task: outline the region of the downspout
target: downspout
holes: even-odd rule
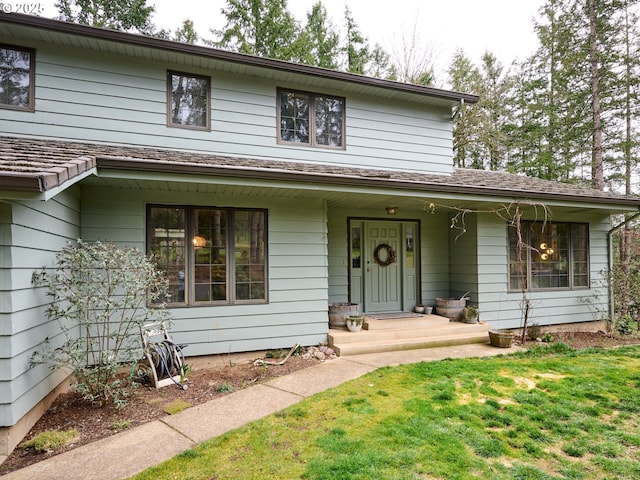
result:
[[[460,105],[459,106],[451,116],[451,120],[454,121],[457,117],[457,116],[461,114],[463,109],[464,109],[465,103],[464,99],[462,97],[459,102],[460,102]]]
[[[613,233],[628,223],[634,220],[640,216],[640,211],[629,218],[624,220],[623,222],[615,226],[608,231],[607,236],[607,246],[608,268],[610,274],[613,270],[612,241],[612,237]],[[613,282],[609,281],[609,317],[610,321],[614,320],[615,309],[614,302],[614,295]]]

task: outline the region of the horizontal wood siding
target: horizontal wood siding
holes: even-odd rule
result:
[[[530,292],[527,296],[531,301],[530,319],[528,324],[549,325],[586,322],[607,318],[607,302],[608,296],[602,274],[607,268],[607,232],[611,226],[607,216],[564,215],[560,212],[555,214],[551,221],[564,222],[589,222],[590,242],[590,262],[591,288],[587,289]],[[490,322],[493,328],[518,328],[522,326],[523,312],[521,307],[523,298],[520,292],[508,292],[507,255],[507,228],[505,222],[494,215],[484,214],[479,216],[478,229],[478,294],[481,312],[481,320]]]
[[[106,240],[115,241],[123,246],[134,246],[145,252],[145,212],[147,203],[231,207],[268,208],[268,229],[269,304],[171,308],[172,323],[170,330],[174,341],[190,345],[184,350],[187,356],[203,355],[290,347],[294,344],[313,345],[326,341],[328,328],[327,309],[328,288],[327,279],[327,233],[325,207],[322,201],[307,200],[292,202],[241,197],[216,196],[191,193],[141,191],[122,189],[115,195],[113,189],[93,188],[83,197],[82,236],[85,241]]]
[[[17,201],[0,207],[0,246],[2,253],[0,260],[0,274],[2,305],[0,315],[0,426],[12,426],[64,378],[60,373],[52,374],[46,366],[28,367],[33,351],[40,349],[45,338],[50,338],[54,343],[61,333],[56,321],[48,321],[44,312],[48,301],[45,289],[34,287],[31,282],[33,272],[54,265],[56,253],[70,242],[74,242],[80,235],[80,207],[79,190],[74,188],[67,191],[46,202],[40,201]]]
[[[28,134],[43,137],[197,151],[269,159],[305,161],[329,164],[396,169],[420,172],[451,173],[451,150],[452,134],[449,110],[376,97],[349,94],[336,90],[318,92],[346,97],[346,150],[339,150],[277,144],[276,115],[276,87],[316,91],[311,80],[303,85],[292,82],[282,82],[224,72],[224,64],[216,63],[218,70],[188,67],[178,62],[171,64],[109,54],[89,52],[69,47],[26,41],[23,46],[36,47],[36,69],[35,112],[4,110],[0,124],[0,133],[21,135]],[[211,77],[211,132],[167,127],[166,86],[166,73],[168,69]]]
[[[419,216],[421,228],[420,248],[421,262],[421,288],[422,304],[434,306],[436,297],[449,297],[449,278],[450,274],[448,237],[449,231],[449,220],[447,215],[441,212],[426,215],[422,212]]]
[[[449,237],[450,281],[450,286],[449,297],[454,298],[460,298],[468,291],[471,304],[478,301],[479,280],[478,275],[478,260],[479,256],[478,251],[478,228],[476,214],[468,214],[461,218],[455,224],[457,228],[450,228],[455,223],[450,220],[448,229]]]

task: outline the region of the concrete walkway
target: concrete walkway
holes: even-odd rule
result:
[[[452,358],[481,357],[515,352],[518,348],[504,349],[496,348],[486,344],[470,344],[428,349],[357,355],[341,357],[250,387],[135,428],[61,454],[25,468],[2,476],[2,480],[86,480],[118,480],[127,478],[147,468],[160,463],[206,440],[283,409],[319,392],[339,385],[381,367]]]

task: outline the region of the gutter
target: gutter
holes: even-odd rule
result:
[[[172,52],[192,55],[249,66],[276,70],[385,89],[410,93],[457,102],[462,100],[472,104],[478,102],[480,96],[430,87],[388,80],[329,69],[240,53],[198,45],[188,44],[141,35],[102,28],[93,27],[30,15],[12,13],[8,14],[0,13],[0,22],[16,24],[36,28],[40,28],[70,35],[79,35],[85,37]]]
[[[609,275],[613,271],[612,241],[612,235],[618,230],[622,227],[631,222],[640,216],[640,210],[633,215],[619,224],[610,229],[607,233],[607,249],[608,265],[608,269]],[[610,321],[614,320],[615,311],[614,296],[615,292],[611,281],[609,281],[609,317]]]
[[[96,166],[100,169],[159,173],[177,175],[189,174],[194,175],[245,178],[294,182],[298,183],[398,189],[420,192],[430,192],[503,197],[518,199],[528,199],[566,201],[582,203],[589,201],[601,205],[638,206],[638,199],[595,197],[537,191],[513,190],[471,185],[434,182],[422,182],[389,178],[391,173],[381,172],[375,176],[353,175],[290,171],[277,168],[263,168],[215,165],[187,162],[171,162],[152,160],[142,160],[104,155],[96,157]]]

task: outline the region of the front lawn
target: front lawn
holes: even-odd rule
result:
[[[534,349],[528,353],[480,359],[449,360],[383,368],[341,386],[314,396],[283,411],[211,440],[139,475],[134,479],[324,479],[328,480],[365,479],[640,479],[640,347],[599,350],[573,351],[562,344]]]

